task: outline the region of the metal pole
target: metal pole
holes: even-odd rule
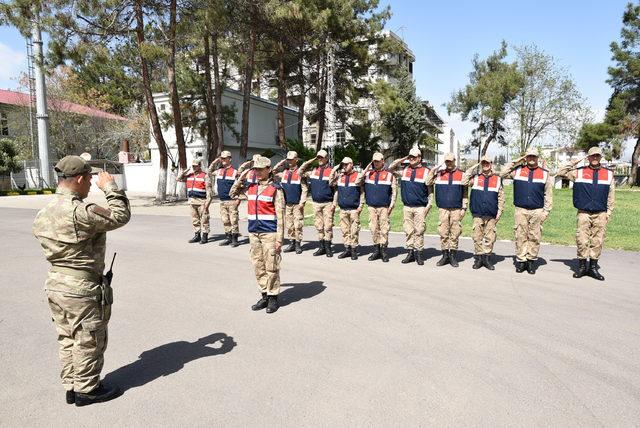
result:
[[[43,45],[39,21],[39,15],[36,13],[33,24],[32,33],[32,41],[34,46],[36,93],[36,114],[38,133],[38,143],[39,161],[41,180],[40,187],[52,186],[54,182],[52,176],[49,161],[49,134],[47,105],[46,86],[44,70]]]

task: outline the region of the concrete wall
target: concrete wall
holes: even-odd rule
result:
[[[150,163],[135,163],[133,164],[124,164],[124,179],[127,191],[132,192],[136,192],[155,193],[157,188],[158,168],[156,168]]]

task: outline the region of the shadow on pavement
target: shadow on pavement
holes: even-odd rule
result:
[[[549,261],[554,262],[560,262],[562,263],[569,268],[571,272],[576,273],[578,272],[579,264],[579,263],[577,259],[552,259]]]
[[[223,333],[215,333],[208,336],[203,337],[194,342],[181,341],[165,344],[143,352],[136,361],[119,368],[104,377],[104,383],[118,386],[124,391],[144,385],[161,377],[170,375],[177,372],[183,368],[185,364],[198,359],[228,353],[237,345],[233,338]]]
[[[281,286],[284,290],[280,292],[278,300],[279,300],[280,306],[286,306],[304,299],[312,298],[324,291],[326,287],[322,281],[313,281],[308,283],[298,283],[282,284]]]

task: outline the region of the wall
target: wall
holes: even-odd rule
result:
[[[130,192],[134,192],[155,193],[157,188],[158,170],[150,163],[135,163],[131,164],[124,164],[124,179],[127,191]]]

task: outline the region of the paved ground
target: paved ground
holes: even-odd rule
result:
[[[282,308],[274,315],[248,310],[258,295],[248,257],[248,245],[234,249],[185,243],[191,234],[187,217],[136,214],[129,225],[109,236],[109,252],[118,251],[115,282],[116,296],[104,373],[109,381],[121,384],[127,391],[118,401],[82,408],[65,405],[59,381],[55,335],[42,289],[47,266],[31,233],[32,209],[0,208],[0,250],[2,254],[0,316],[0,426],[155,426],[159,425],[234,426],[391,426],[476,425],[635,426],[640,420],[640,259],[637,253],[609,251],[601,258],[606,282],[570,278],[575,248],[543,246],[543,265],[536,276],[512,272],[512,243],[498,243],[496,250],[500,261],[495,272],[471,270],[471,242],[463,239],[464,261],[458,269],[436,266],[435,238],[428,238],[427,262],[424,267],[400,265],[400,250],[393,250],[391,263],[314,258],[310,253],[284,256]],[[402,246],[402,235],[392,235],[392,246]]]

